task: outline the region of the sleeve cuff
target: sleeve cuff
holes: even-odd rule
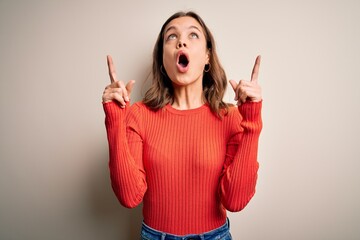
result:
[[[116,102],[112,101],[111,102],[101,103],[103,104],[103,108],[106,116],[106,120],[111,123],[118,122],[123,120],[125,116],[126,110],[129,107],[121,108]]]
[[[238,106],[239,111],[244,120],[253,122],[254,121],[261,121],[261,114],[262,104],[262,100],[259,102],[246,102]]]

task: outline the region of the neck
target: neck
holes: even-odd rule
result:
[[[178,86],[174,88],[174,99],[172,105],[175,109],[184,110],[192,109],[200,107],[205,103],[205,99],[203,95],[202,86],[199,88],[200,87],[182,86]]]

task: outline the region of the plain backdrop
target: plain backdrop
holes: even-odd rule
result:
[[[125,81],[137,79],[131,100],[140,101],[149,83],[148,76],[150,71],[152,50],[161,26],[168,17],[179,10],[193,10],[200,14],[214,34],[219,55],[229,79],[249,79],[256,54],[262,54],[259,82],[263,89],[263,130],[260,140],[259,155],[260,169],[256,195],[243,211],[229,214],[233,239],[272,240],[350,240],[360,239],[360,126],[360,2],[356,0],[321,1],[209,1],[120,1],[43,1],[39,0],[25,1],[0,0],[0,240],[66,239],[83,240],[98,239],[115,240],[138,239],[141,220],[141,206],[135,209],[126,209],[119,204],[111,189],[108,170],[108,152],[101,97],[104,88],[109,82],[105,55],[112,54],[120,78]],[[230,86],[226,94],[226,101],[233,102],[233,92]]]

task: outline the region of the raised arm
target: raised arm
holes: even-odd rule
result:
[[[259,165],[257,159],[259,138],[262,127],[261,111],[262,103],[261,89],[258,83],[258,77],[260,62],[260,56],[257,56],[253,70],[250,83],[242,80],[238,84],[232,80],[230,82],[235,92],[235,100],[238,100],[238,112],[232,115],[233,133],[227,144],[227,150],[225,163],[223,172],[220,179],[220,188],[219,188],[221,200],[226,209],[230,211],[240,211],[247,205],[255,193],[255,189],[257,180],[257,173]]]
[[[117,197],[122,205],[129,208],[133,208],[140,204],[147,188],[145,173],[142,162],[142,149],[141,122],[138,118],[137,109],[135,108],[129,109],[129,105],[130,95],[134,81],[130,81],[125,87],[122,81],[118,81],[112,59],[108,55],[108,65],[111,84],[106,87],[103,94],[103,105],[105,113],[105,120],[109,149],[109,167],[112,187]]]

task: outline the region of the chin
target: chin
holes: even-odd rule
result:
[[[187,77],[182,76],[177,78],[176,79],[173,83],[178,86],[185,86],[192,85],[198,82],[202,82],[202,78],[192,77],[191,76]]]
[[[174,84],[180,86],[184,86],[193,84],[199,81],[202,83],[203,75],[202,71],[198,72],[193,72],[195,71],[188,70],[187,72],[183,73],[176,71],[175,71],[171,74],[168,75],[173,83]]]

